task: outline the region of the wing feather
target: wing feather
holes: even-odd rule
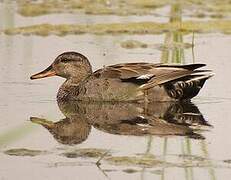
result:
[[[184,77],[200,72],[200,70],[194,70],[196,69],[205,66],[205,64],[199,64],[177,65],[160,64],[144,63],[123,63],[105,67],[95,72],[94,74],[100,76],[100,77],[111,78],[117,78],[124,82],[129,82],[134,83],[139,82],[136,84],[139,84],[141,89],[143,90],[151,88],[155,86],[163,84]],[[143,84],[141,84],[141,78],[142,80],[145,76],[145,81],[142,81]]]

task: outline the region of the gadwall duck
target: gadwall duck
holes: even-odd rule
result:
[[[123,63],[104,67],[94,72],[87,58],[82,54],[75,52],[64,52],[56,58],[52,64],[48,68],[43,71],[31,76],[30,79],[37,79],[56,75],[65,78],[66,80],[59,89],[57,96],[58,99],[66,100],[70,99],[84,101],[112,101],[117,102],[121,101],[142,102],[165,101],[174,101],[189,100],[197,95],[207,79],[214,75],[210,70],[195,70],[201,67],[205,66],[205,64],[197,64],[177,65],[145,63],[144,62],[138,63]]]

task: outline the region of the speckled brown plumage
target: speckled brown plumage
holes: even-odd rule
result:
[[[56,75],[66,78],[66,80],[60,88],[56,98],[65,100],[69,99],[85,101],[131,101],[142,102],[146,101],[150,102],[155,101],[167,101],[188,100],[197,95],[203,86],[205,81],[213,75],[209,70],[196,70],[199,68],[205,66],[205,64],[172,65],[165,64],[142,63],[126,63],[107,66],[94,72],[92,70],[90,63],[86,57],[76,52],[65,52],[57,57],[53,63],[45,70],[32,76],[31,79],[36,79]]]

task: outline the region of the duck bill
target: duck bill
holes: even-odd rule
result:
[[[54,125],[55,124],[51,121],[48,121],[48,120],[36,117],[30,117],[30,121],[33,123],[41,125],[48,128],[52,128]]]
[[[40,72],[35,74],[30,77],[31,80],[36,79],[38,79],[48,77],[55,76],[56,74],[57,73],[53,70],[52,66],[49,66],[48,68]]]

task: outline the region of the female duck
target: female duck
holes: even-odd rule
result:
[[[58,100],[65,100],[69,99],[85,101],[133,101],[138,102],[165,101],[188,100],[196,96],[204,84],[205,81],[213,75],[210,70],[196,70],[196,69],[206,65],[204,64],[172,65],[163,64],[141,63],[127,63],[108,66],[93,72],[90,64],[87,58],[81,54],[76,52],[64,52],[55,59],[55,60],[48,68],[41,72],[31,76],[31,79],[37,79],[56,75],[65,78],[66,80],[59,89],[57,96]]]

